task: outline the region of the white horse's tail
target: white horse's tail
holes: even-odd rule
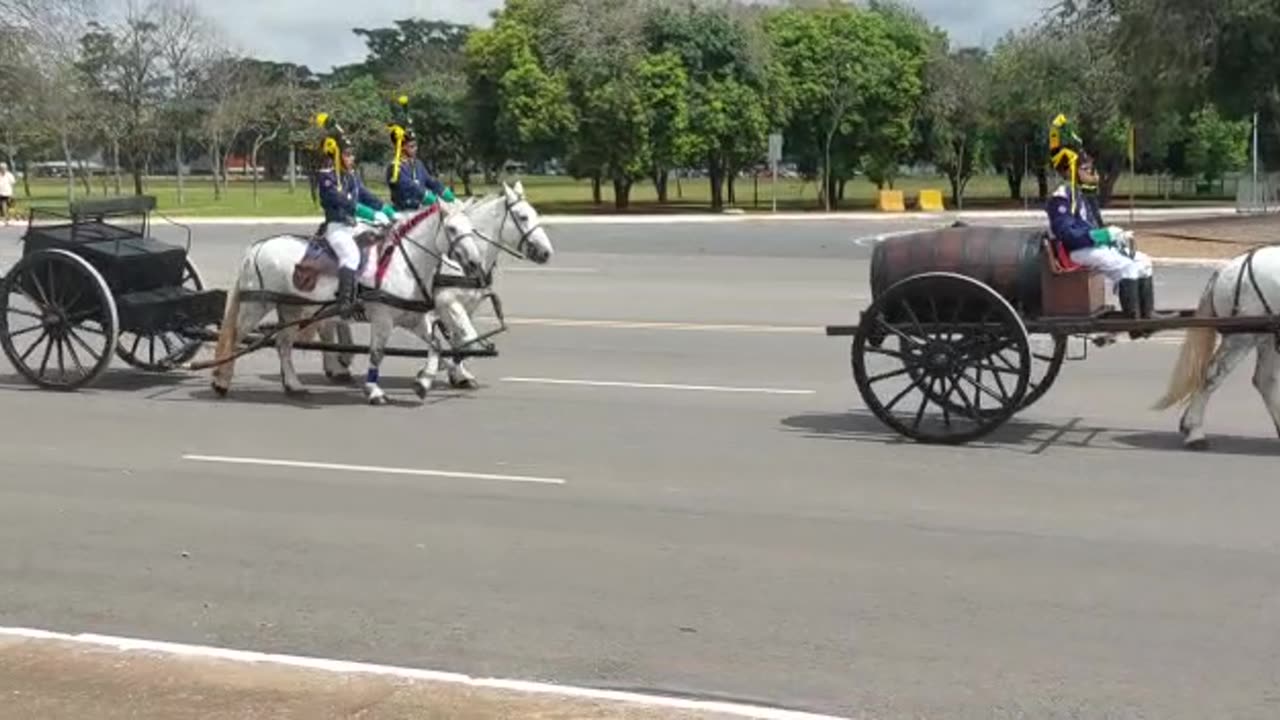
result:
[[[1186,401],[1205,384],[1207,368],[1216,349],[1218,332],[1215,328],[1201,327],[1194,327],[1187,330],[1180,351],[1179,358],[1171,375],[1166,393],[1152,408],[1156,410],[1164,410]],[[1212,300],[1219,274],[1215,272],[1202,295],[1195,314],[1196,317],[1210,317],[1212,313]]]
[[[240,271],[237,275],[228,292],[215,351],[215,360],[223,360],[232,354],[236,349],[240,311],[240,286],[246,272],[250,267],[251,248],[242,259]]]

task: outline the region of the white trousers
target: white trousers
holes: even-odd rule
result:
[[[1101,272],[1110,280],[1113,286],[1123,279],[1136,280],[1153,275],[1153,269],[1150,257],[1140,252],[1136,252],[1133,258],[1113,247],[1091,247],[1072,251],[1070,255],[1071,260],[1078,264]]]
[[[337,256],[340,266],[354,271],[358,269],[360,261],[360,253],[355,238],[355,233],[359,230],[359,226],[352,226],[337,222],[327,223],[325,231],[325,238]]]

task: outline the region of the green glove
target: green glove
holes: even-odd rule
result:
[[[374,221],[378,211],[357,202],[355,214],[358,219],[370,222]]]
[[[446,187],[441,197],[447,202],[453,203],[456,199],[456,198],[451,188]]]
[[[381,211],[388,217],[394,219],[396,214],[396,210],[394,206],[388,203],[384,203]]]
[[[1105,247],[1110,246],[1114,246],[1115,242],[1111,232],[1105,228],[1096,229],[1090,230],[1089,235],[1090,239],[1094,242],[1095,246]]]
[[[423,204],[427,206],[433,205],[437,202],[437,198],[433,191],[428,189],[425,193],[423,199]]]

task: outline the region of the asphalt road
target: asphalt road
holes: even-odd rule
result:
[[[1280,708],[1280,572],[1274,464],[1280,445],[1243,366],[1209,406],[1210,453],[1180,451],[1175,414],[1149,411],[1175,358],[1177,339],[1118,344],[1069,364],[1054,391],[987,442],[960,449],[902,444],[865,411],[850,378],[847,340],[823,337],[822,324],[852,322],[865,303],[868,249],[851,241],[890,225],[824,223],[553,227],[558,253],[550,268],[507,273],[503,295],[515,327],[500,342],[501,357],[471,363],[484,386],[477,392],[442,392],[421,405],[409,390],[415,363],[390,359],[383,368],[392,406],[367,408],[358,389],[327,386],[313,352],[298,359],[314,397],[290,402],[280,392],[272,355],[242,362],[231,398],[214,400],[204,375],[155,377],[120,368],[76,396],[31,391],[5,367],[0,388],[0,625],[102,633],[587,685],[725,697],[860,717],[1274,717]],[[272,229],[199,227],[194,251],[208,282],[224,286],[243,243]],[[1208,270],[1161,268],[1158,305],[1193,305]],[[298,466],[306,462],[405,469],[403,474]],[[13,230],[0,235],[9,262]]]

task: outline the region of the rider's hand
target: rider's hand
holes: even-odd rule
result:
[[[383,211],[380,211],[374,215],[374,223],[376,226],[383,227],[390,226],[393,222],[392,217]]]
[[[456,199],[454,194],[451,188],[446,187],[443,192],[441,196],[442,199],[449,203],[453,203]]]

